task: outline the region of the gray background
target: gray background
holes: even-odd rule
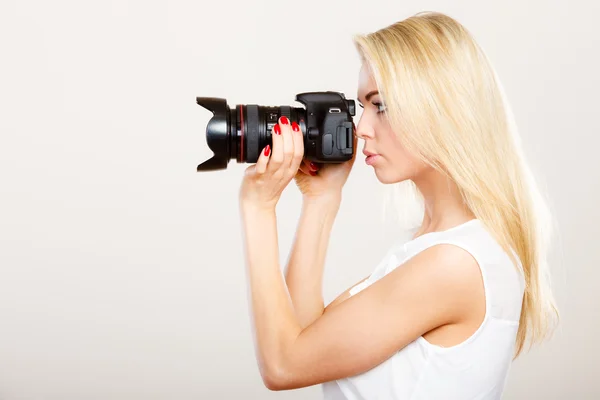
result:
[[[598,282],[600,277],[599,222],[600,179],[598,109],[600,36],[596,23],[600,8],[596,1],[272,1],[1,1],[0,6],[0,135],[0,399],[199,399],[203,398],[320,399],[320,386],[274,394],[263,387],[255,361],[250,330],[237,198],[243,166],[232,161],[227,170],[198,175],[195,165],[212,155],[205,145],[204,129],[211,113],[196,105],[195,96],[225,97],[230,104],[295,105],[294,95],[303,91],[338,90],[355,99],[360,63],[350,40],[352,34],[370,32],[423,10],[444,11],[466,25],[489,55],[506,89],[531,164],[549,198],[559,225],[551,259],[562,324],[551,341],[514,362],[505,395],[507,399],[588,399],[600,397],[598,366],[600,328]],[[326,302],[369,273],[388,246],[402,234],[394,220],[381,213],[385,190],[360,156],[345,188],[343,202],[331,236],[323,290]],[[288,255],[301,205],[298,191],[292,183],[277,206],[282,263]]]

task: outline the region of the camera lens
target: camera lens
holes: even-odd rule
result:
[[[207,125],[206,132],[207,144],[214,153],[214,156],[196,167],[198,171],[225,169],[230,159],[236,159],[238,163],[255,163],[258,159],[261,150],[268,144],[272,144],[271,135],[273,126],[277,123],[281,116],[286,116],[290,122],[295,121],[300,125],[301,131],[305,133],[306,110],[298,107],[282,106],[275,107],[252,104],[244,105],[245,104],[236,105],[235,109],[230,109],[225,99],[212,97],[197,97],[197,104],[213,112],[213,116]]]

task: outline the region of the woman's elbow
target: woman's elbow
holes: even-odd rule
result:
[[[281,391],[295,389],[299,388],[298,384],[290,373],[281,367],[275,367],[274,366],[265,369],[261,374],[262,379],[264,384],[266,388],[272,391]]]

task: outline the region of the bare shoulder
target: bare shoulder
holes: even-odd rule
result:
[[[439,243],[425,249],[413,256],[409,263],[422,265],[425,272],[433,273],[433,278],[442,278],[451,282],[468,284],[472,279],[478,285],[481,281],[481,271],[478,261],[472,253],[460,245],[448,243]]]
[[[427,295],[423,297],[423,301],[433,308],[438,309],[444,313],[445,317],[437,319],[437,327],[430,326],[431,330],[447,325],[457,324],[478,325],[483,316],[485,309],[485,293],[480,263],[472,253],[460,245],[447,243],[439,243],[425,249],[418,253],[406,262],[400,269],[405,269],[404,274],[398,273],[397,279],[407,278],[413,285]],[[397,284],[408,291],[408,282]]]
[[[406,269],[406,275],[411,275],[412,279],[423,280],[423,286],[428,286],[427,292],[439,294],[432,297],[437,300],[447,300],[456,306],[456,312],[463,313],[464,300],[468,302],[480,298],[483,291],[481,268],[478,261],[472,253],[460,245],[447,243],[440,243],[424,249],[405,262],[401,269]]]

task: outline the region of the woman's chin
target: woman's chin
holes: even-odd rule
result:
[[[378,180],[383,184],[391,184],[398,183],[409,178],[403,176],[396,171],[390,171],[389,169],[381,168],[374,168],[374,172]]]
[[[394,183],[394,180],[392,175],[388,173],[383,169],[374,168],[374,171],[377,178],[382,184],[389,184]]]

